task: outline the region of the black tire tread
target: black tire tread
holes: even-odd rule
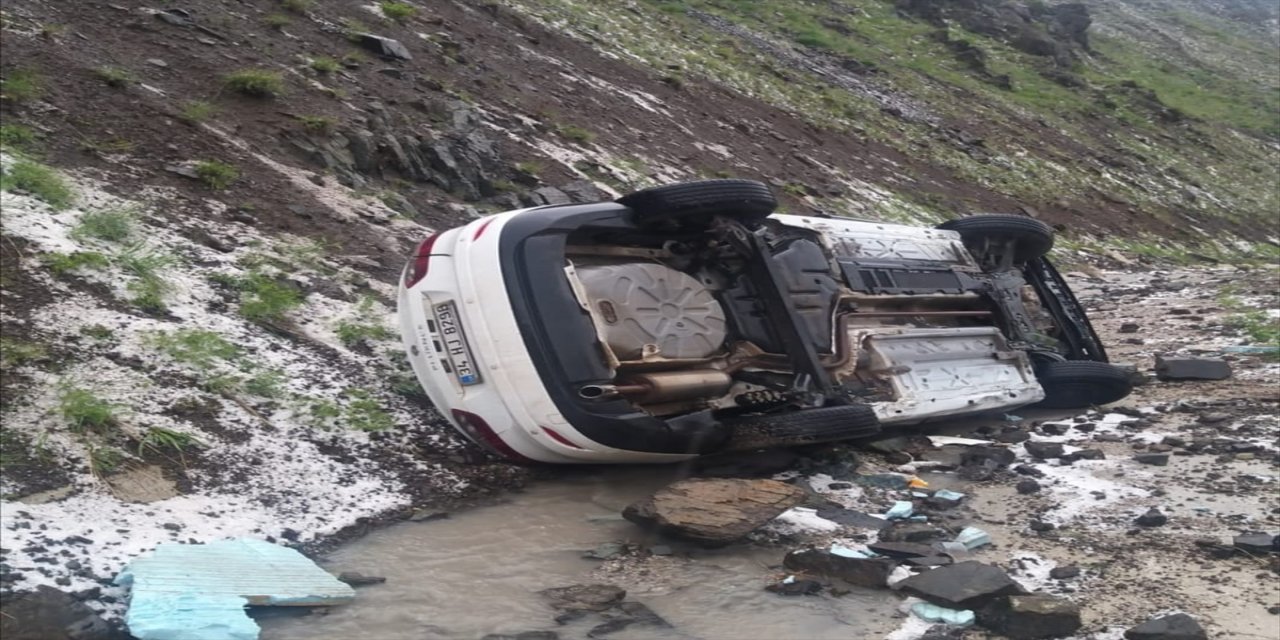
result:
[[[1132,383],[1127,373],[1115,366],[1104,362],[1078,360],[1080,361],[1058,361],[1046,363],[1038,369],[1037,376],[1046,393],[1046,398],[1037,405],[1045,408],[1074,409],[1110,403],[1126,397],[1132,390]]]
[[[1042,257],[1050,251],[1054,244],[1054,231],[1052,227],[1036,219],[1019,215],[990,213],[992,214],[980,214],[949,220],[939,224],[937,228],[959,232],[966,243],[971,243],[985,237],[1014,237],[1020,239],[1017,260],[1023,262]]]
[[[632,210],[641,222],[725,215],[748,221],[757,221],[766,217],[776,209],[777,201],[769,187],[758,181],[739,179],[716,179],[658,186],[631,193],[620,198],[616,201]]]
[[[881,430],[881,425],[872,408],[866,405],[843,405],[800,410],[786,413],[741,416],[722,420],[730,429],[731,433],[725,449],[730,451],[823,443],[876,436]]]

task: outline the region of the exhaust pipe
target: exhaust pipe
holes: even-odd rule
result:
[[[672,402],[725,394],[733,383],[729,374],[719,370],[701,369],[699,370],[634,374],[618,384],[585,385],[579,388],[579,396],[590,400],[623,397],[633,402],[650,403]]]

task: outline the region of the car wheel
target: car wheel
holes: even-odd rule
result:
[[[999,265],[1003,254],[1007,253],[1006,247],[1012,246],[1012,262],[1019,265],[1046,255],[1054,245],[1054,230],[1044,223],[1029,217],[1006,214],[980,214],[946,221],[940,224],[936,228],[957,231],[968,248],[985,265]]]
[[[777,208],[777,201],[767,185],[756,181],[737,179],[718,179],[659,186],[646,189],[620,197],[617,202],[631,209],[637,223],[646,226],[706,226],[714,216],[730,217],[745,223],[760,222]]]
[[[1085,408],[1114,402],[1127,396],[1132,390],[1132,384],[1127,373],[1121,369],[1108,363],[1092,361],[1052,361],[1044,364],[1037,369],[1037,376],[1047,395],[1037,406],[1046,408],[1065,409]]]
[[[774,447],[803,445],[870,437],[880,434],[881,426],[872,408],[867,405],[844,405],[800,410],[786,413],[752,415],[723,419],[722,423],[730,429],[730,435],[725,450],[745,450]]]

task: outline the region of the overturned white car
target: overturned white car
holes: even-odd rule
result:
[[[1078,407],[1115,401],[1131,391],[1125,373],[1110,364],[1080,305],[1045,256],[1054,242],[1051,228],[1029,217],[984,214],[950,221],[932,229],[842,218],[771,215],[777,203],[765,184],[743,180],[713,180],[655,187],[604,203],[540,207],[498,214],[426,238],[406,267],[398,300],[403,339],[417,377],[438,409],[474,442],[511,459],[551,462],[667,462],[718,451],[826,442],[875,436],[882,427],[1027,406]]]

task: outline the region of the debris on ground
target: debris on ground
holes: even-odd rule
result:
[[[351,587],[324,571],[296,550],[253,539],[233,539],[200,545],[162,544],[150,553],[134,559],[115,579],[116,584],[130,587],[129,605],[125,620],[131,634],[140,640],[256,640],[260,628],[245,612],[245,606],[327,606],[350,603],[355,594]]]
[[[650,496],[627,507],[622,515],[632,522],[683,538],[713,545],[723,545],[740,539],[804,500],[806,494],[798,487],[774,480],[764,479],[689,479],[676,482]]]
[[[1049,595],[1034,595],[1016,595],[998,599],[977,612],[977,617],[982,626],[1014,640],[1035,640],[1045,638],[1062,638],[1074,634],[1082,625],[1080,608],[1077,604],[1066,598]]]
[[[1124,631],[1124,640],[1208,640],[1207,634],[1196,619],[1185,613],[1175,613],[1150,620]]]
[[[1188,358],[1156,356],[1155,370],[1157,378],[1162,381],[1175,380],[1222,380],[1230,377],[1232,373],[1230,365],[1225,360],[1213,358]]]
[[[930,570],[905,579],[898,586],[900,590],[938,605],[958,609],[977,609],[1002,596],[1020,594],[1023,590],[1021,586],[1010,578],[1007,573],[998,567],[975,561],[967,561]]]

